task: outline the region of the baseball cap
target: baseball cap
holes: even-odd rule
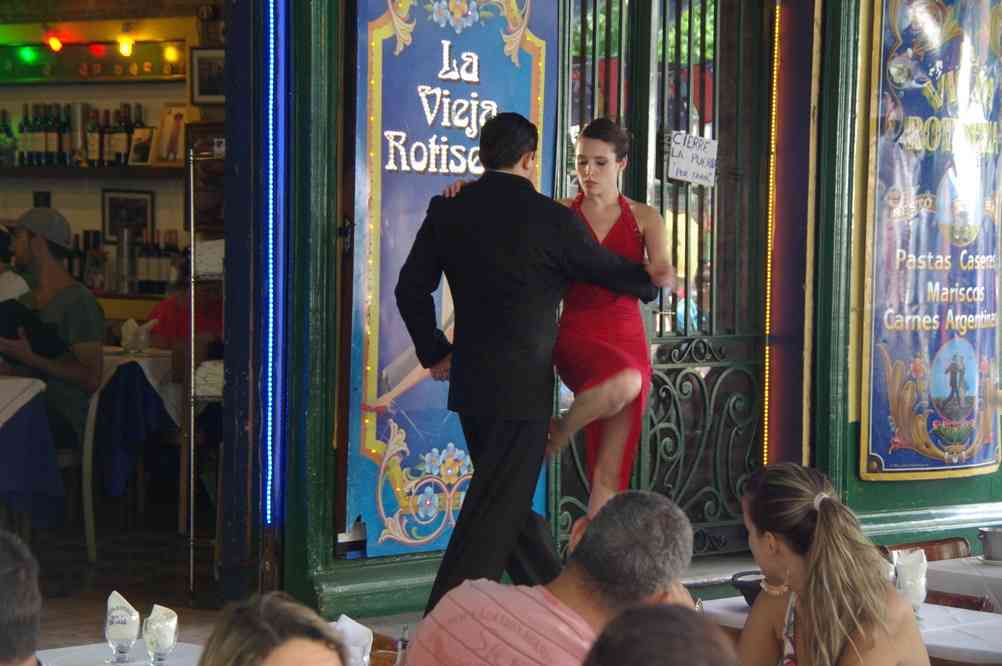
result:
[[[9,229],[23,228],[36,235],[67,249],[72,249],[72,236],[69,223],[59,212],[51,208],[32,208],[23,214],[12,223],[7,225]]]

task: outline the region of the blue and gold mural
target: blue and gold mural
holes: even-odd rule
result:
[[[997,409],[999,151],[1001,138],[999,85],[1002,50],[1002,8],[998,0],[881,0],[875,25],[874,79],[868,224],[861,474],[864,479],[887,480],[965,476],[994,472],[999,464]]]
[[[541,148],[535,182],[541,192],[552,193],[555,142],[557,59],[557,3],[528,0],[367,0],[359,3],[357,66],[354,273],[348,459],[347,522],[365,521],[368,557],[445,549],[473,470],[457,415],[446,410],[448,384],[433,381],[419,364],[392,294],[400,270],[423,218],[430,198],[456,179],[474,179],[484,172],[478,158],[479,130],[489,117],[503,111],[519,111],[540,129]],[[452,300],[445,280],[436,295],[442,330],[451,338],[453,321]],[[543,506],[541,488],[535,506]]]

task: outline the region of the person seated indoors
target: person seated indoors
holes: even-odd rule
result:
[[[206,644],[199,661],[199,666],[344,666],[348,663],[345,650],[335,630],[314,611],[280,591],[254,596],[243,602],[229,606],[223,612]]]
[[[698,612],[675,605],[646,605],[626,609],[607,625],[593,645],[581,666],[738,666],[738,660],[733,643],[718,626]]]
[[[628,491],[615,496],[599,510],[591,522],[577,521],[572,530],[568,563],[556,579],[544,586],[510,586],[482,579],[467,581],[449,592],[418,625],[407,652],[408,666],[454,666],[487,663],[540,663],[549,666],[579,666],[597,636],[619,612],[635,604],[675,603],[693,607],[693,599],[679,582],[691,559],[694,533],[684,512],[665,496],[645,491]]]
[[[37,319],[54,330],[66,349],[54,357],[36,353],[26,332],[19,328],[16,338],[0,337],[0,355],[7,365],[0,363],[0,373],[36,377],[46,383],[45,397],[50,426],[56,447],[63,449],[80,449],[90,397],[102,384],[105,315],[93,294],[71,276],[65,267],[64,261],[72,247],[70,225],[60,213],[51,208],[34,208],[25,213],[9,226],[14,238],[14,258],[17,265],[28,268],[37,280],[37,286],[19,298],[20,303],[37,315]]]
[[[151,340],[154,347],[174,351],[174,374],[176,381],[182,381],[188,362],[188,349],[190,338],[190,253],[184,257],[178,272],[180,276],[174,286],[174,293],[161,301],[148,315],[149,320],[158,320],[151,330]],[[195,301],[195,355],[196,365],[210,358],[221,358],[221,353],[218,349],[224,338],[222,294],[218,283],[201,283],[196,286]]]
[[[30,289],[27,283],[18,273],[13,270],[12,261],[13,254],[12,249],[13,242],[10,234],[0,228],[0,302],[19,298],[27,293]]]
[[[0,529],[0,609],[0,666],[41,666],[41,662],[35,657],[39,637],[42,600],[38,580],[38,564],[28,547],[16,536]]]
[[[816,470],[787,462],[763,467],[749,478],[742,501],[743,515],[752,553],[765,578],[763,593],[759,593],[740,637],[739,650],[743,666],[773,666],[777,664],[805,666],[926,666],[930,663],[911,605],[897,593],[887,577],[887,564],[875,545],[865,537],[853,512],[840,501],[827,477]]]

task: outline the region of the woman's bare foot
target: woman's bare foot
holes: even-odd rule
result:
[[[556,417],[552,417],[550,423],[548,433],[548,439],[546,449],[547,456],[558,456],[560,452],[570,441],[572,434],[563,429],[563,421]]]

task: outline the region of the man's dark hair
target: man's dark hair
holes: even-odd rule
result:
[[[42,602],[38,584],[38,564],[27,546],[14,534],[0,530],[0,607],[0,662],[21,662],[33,656],[37,648]]]
[[[538,142],[538,131],[535,125],[522,115],[507,111],[490,118],[481,129],[479,160],[486,169],[504,169],[512,167],[526,154],[537,150]]]
[[[693,531],[687,516],[677,505],[665,496],[650,491],[628,491],[616,495],[600,509],[585,530],[580,542],[569,557],[569,563],[577,567],[587,583],[607,608],[616,610],[642,602],[653,595],[667,593],[692,561]]]
[[[674,605],[642,605],[625,610],[609,623],[593,644],[582,666],[647,666],[651,664],[674,663],[690,666],[738,666],[738,661],[732,641],[712,622],[696,611]]]

